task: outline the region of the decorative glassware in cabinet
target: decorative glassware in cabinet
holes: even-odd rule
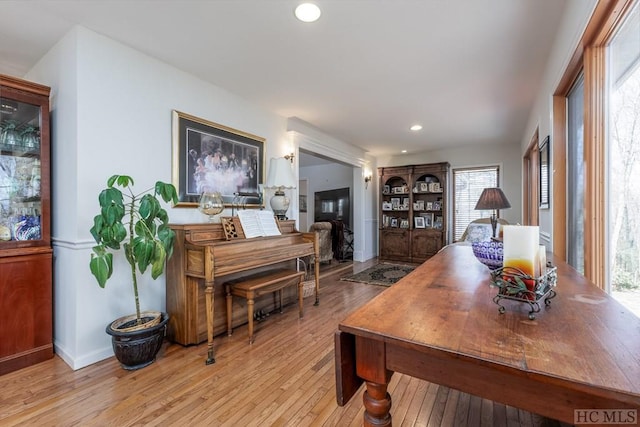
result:
[[[9,150],[13,150],[20,147],[22,141],[20,135],[17,130],[17,124],[12,121],[6,121],[3,126],[2,136],[0,141],[4,147]]]
[[[27,126],[22,134],[22,145],[25,151],[31,151],[39,149],[39,142],[38,131],[36,127],[32,126]]]
[[[0,123],[1,128],[0,137],[0,241],[14,241],[37,240],[42,239],[41,214],[42,210],[41,189],[40,128],[40,107],[27,103],[1,98]]]

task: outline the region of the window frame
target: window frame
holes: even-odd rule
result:
[[[609,42],[628,11],[636,0],[599,0],[589,21],[581,39],[553,95],[553,128],[554,142],[552,150],[554,173],[552,201],[553,217],[553,253],[565,261],[567,254],[567,239],[566,235],[567,213],[566,190],[567,186],[566,167],[567,96],[580,72],[584,72],[584,135],[585,189],[584,275],[604,290],[606,274],[606,196],[605,185],[606,173],[605,152],[606,130],[606,93],[607,89],[605,52]]]
[[[457,241],[456,236],[457,229],[456,226],[456,186],[456,173],[467,171],[491,170],[495,169],[496,175],[496,186],[500,187],[500,166],[496,164],[490,165],[471,166],[455,168],[451,170],[452,184],[452,194],[451,192],[452,200],[452,219],[451,234],[453,241]],[[460,237],[464,234],[467,224],[461,232]],[[478,219],[483,217],[481,212],[486,212],[484,211],[477,211],[480,213]],[[500,211],[497,211],[497,217],[500,218]]]

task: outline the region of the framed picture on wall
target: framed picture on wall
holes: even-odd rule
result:
[[[305,195],[299,195],[299,208],[300,212],[307,212],[307,196]]]
[[[172,182],[178,192],[179,201],[177,206],[197,206],[200,196],[204,192],[221,192],[225,205],[230,206],[239,193],[243,194],[243,207],[263,207],[260,185],[264,183],[265,175],[265,139],[257,136],[183,113],[173,110],[172,115]]]

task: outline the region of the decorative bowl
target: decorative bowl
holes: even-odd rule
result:
[[[503,266],[503,241],[483,241],[481,242],[473,242],[472,245],[473,252],[477,259],[492,270]]]

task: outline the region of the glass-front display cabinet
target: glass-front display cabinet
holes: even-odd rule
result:
[[[50,238],[50,160],[49,87],[0,74],[0,343],[0,375],[40,361],[53,356],[52,335],[52,252]]]

